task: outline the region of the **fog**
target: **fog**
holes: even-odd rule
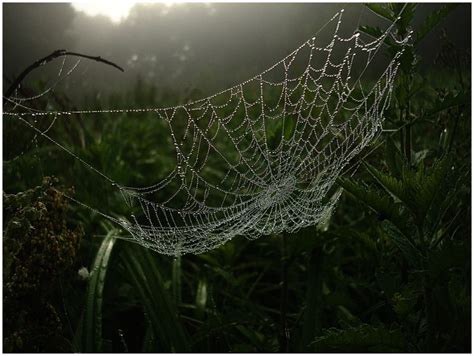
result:
[[[372,13],[361,4],[324,4],[320,3],[292,4],[259,4],[255,3],[223,4],[182,4],[170,6],[159,4],[139,4],[133,7],[128,16],[118,23],[105,16],[90,16],[76,10],[69,4],[54,3],[46,4],[3,4],[3,43],[4,85],[32,62],[58,49],[65,49],[106,58],[125,68],[125,73],[97,63],[82,62],[79,75],[69,85],[75,89],[91,93],[100,92],[105,93],[129,90],[139,79],[162,89],[191,90],[196,88],[207,94],[239,82],[260,72],[287,54],[310,37],[341,8],[345,9],[343,26],[345,31],[353,31],[359,25],[377,25],[385,28],[390,24]],[[470,48],[470,4],[463,4],[450,14],[437,31],[430,34],[420,48],[425,54],[426,67],[432,65],[440,46],[440,36],[444,28],[451,41],[461,48]],[[428,13],[441,5],[437,4],[420,4],[416,24],[421,23]],[[49,72],[44,70],[34,75],[41,77],[52,75],[58,69],[57,65]],[[68,58],[67,65],[72,65],[74,61]]]

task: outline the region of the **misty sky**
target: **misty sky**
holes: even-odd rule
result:
[[[68,85],[88,91],[118,91],[129,90],[139,76],[142,80],[161,88],[175,88],[181,90],[199,89],[207,94],[244,80],[260,72],[287,54],[310,37],[339,9],[345,8],[344,24],[346,31],[353,31],[358,25],[369,24],[384,27],[389,26],[385,21],[378,18],[360,4],[256,4],[181,4],[177,5],[153,4],[136,4],[120,22],[119,17],[127,14],[128,9],[120,9],[119,2],[109,16],[89,14],[104,13],[104,8],[100,11],[79,11],[70,4],[53,3],[47,4],[19,4],[9,3],[3,5],[4,78],[12,78],[32,62],[58,49],[65,49],[110,59],[127,70],[123,73],[96,63],[82,62],[79,75]],[[445,28],[451,40],[461,47],[470,48],[470,4],[462,4],[440,27]],[[427,65],[434,59],[439,48],[441,29],[427,38],[420,50],[427,54]],[[440,5],[421,4],[416,23],[421,22],[428,12]],[[44,78],[58,70],[57,62],[48,70],[34,75]],[[72,60],[65,65],[73,65]]]

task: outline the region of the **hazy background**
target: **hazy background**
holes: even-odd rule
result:
[[[29,64],[57,49],[64,49],[107,58],[124,67],[126,71],[122,73],[110,67],[87,61],[82,61],[79,73],[68,85],[70,89],[102,94],[109,92],[128,91],[139,79],[154,85],[159,89],[192,90],[198,88],[204,95],[228,87],[260,72],[281,58],[309,38],[341,8],[345,9],[343,26],[346,31],[352,31],[359,25],[378,25],[386,29],[389,23],[373,14],[361,4],[257,4],[136,4],[122,21],[115,21],[104,15],[90,16],[66,3],[40,4],[19,4],[9,3],[3,5],[3,41],[4,85]],[[470,4],[462,4],[442,24],[439,29],[428,36],[420,50],[428,52],[426,67],[432,65],[440,44],[440,36],[444,28],[455,45],[470,49]],[[416,22],[420,24],[427,13],[441,5],[421,3]],[[57,60],[50,68],[34,74],[45,79],[58,70],[61,60]],[[74,60],[69,58],[67,64],[72,65]]]

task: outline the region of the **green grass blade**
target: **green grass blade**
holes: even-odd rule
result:
[[[145,353],[150,353],[156,351],[156,350],[158,346],[156,342],[156,337],[155,337],[152,325],[148,321],[147,325],[145,335],[144,337],[142,351]]]
[[[114,238],[115,230],[110,230],[102,242],[95,258],[91,271],[88,287],[86,305],[83,323],[82,337],[83,341],[83,352],[100,352],[102,349],[102,312],[103,294],[108,265],[116,239]]]
[[[184,329],[179,320],[176,305],[172,302],[173,298],[168,291],[164,289],[163,282],[156,257],[149,251],[137,246],[129,245],[121,253],[120,258],[125,268],[129,280],[136,290],[140,297],[158,343],[163,348],[159,351],[176,352],[183,352],[188,350],[190,343]]]
[[[200,279],[198,283],[198,285],[196,293],[196,318],[200,320],[203,318],[205,313],[207,301],[207,289],[208,291],[207,281],[204,279]]]
[[[179,256],[173,260],[172,269],[172,289],[175,302],[177,305],[182,302],[181,281],[181,256]]]

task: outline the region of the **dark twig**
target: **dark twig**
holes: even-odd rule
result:
[[[106,64],[114,67],[123,72],[124,72],[124,69],[116,64],[99,56],[92,56],[74,52],[67,51],[62,49],[63,50],[57,50],[53,52],[49,55],[36,61],[29,66],[17,77],[6,91],[5,90],[4,97],[9,98],[20,85],[27,75],[34,70],[44,65],[57,58],[65,56],[72,56],[84,58],[92,60]]]

